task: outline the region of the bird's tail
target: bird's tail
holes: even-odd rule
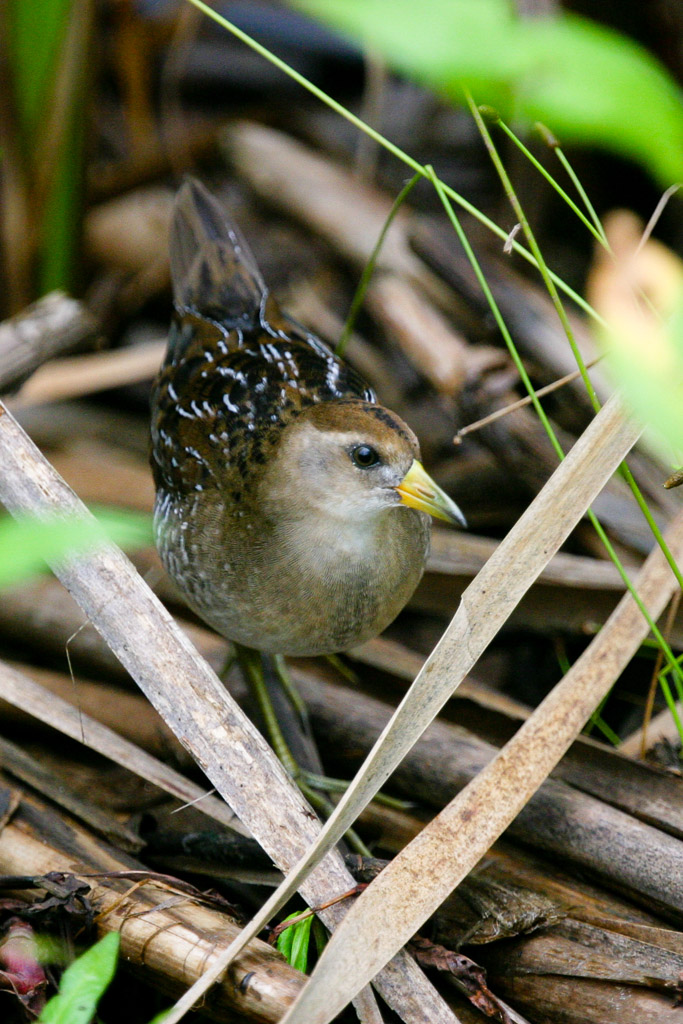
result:
[[[239,231],[216,198],[196,179],[187,177],[176,198],[171,230],[170,259],[175,305],[181,309],[190,309],[202,315],[237,325],[254,321],[267,296],[267,290],[251,251]]]

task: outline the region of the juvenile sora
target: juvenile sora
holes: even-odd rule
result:
[[[378,404],[372,390],[319,339],[286,316],[271,297],[248,247],[215,198],[195,180],[185,182],[176,199],[171,238],[171,263],[175,308],[167,355],[152,395],[152,463],[156,487],[155,526],[162,562],[194,610],[221,634],[241,645],[271,654],[318,655],[344,651],[380,633],[405,605],[421,577],[429,545],[429,515],[464,525],[462,512],[422,469],[417,438],[398,416]]]

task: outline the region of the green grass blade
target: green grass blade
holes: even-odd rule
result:
[[[334,352],[342,358],[351,335],[359,312],[363,302],[380,252],[387,233],[400,208],[416,184],[422,176],[416,173],[410,181],[406,183],[395,199],[368,261],[364,269],[354,295],[347,319]]]

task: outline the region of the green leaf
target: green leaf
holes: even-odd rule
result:
[[[564,142],[598,144],[640,162],[666,186],[680,177],[683,166],[683,96],[668,72],[641,47],[615,32],[573,15],[560,15],[554,18],[520,19],[508,0],[431,0],[427,14],[414,0],[291,0],[293,5],[352,36],[383,54],[394,68],[454,102],[461,102],[463,86],[470,88],[477,102],[491,105],[531,127],[537,119],[547,124]]]
[[[45,1006],[39,1019],[39,1024],[88,1024],[94,1014],[98,1001],[114,976],[118,955],[120,938],[118,933],[114,932],[108,934],[73,962],[62,976],[59,992]]]
[[[307,969],[311,928],[313,920],[313,914],[292,927],[294,934],[291,951],[290,964],[298,970],[305,973]]]
[[[46,569],[46,563],[68,556],[79,555],[103,542],[107,538],[126,548],[145,546],[152,541],[151,521],[149,517],[120,510],[100,510],[97,519],[54,519],[24,518],[15,520],[8,517],[0,520],[0,588],[15,584]]]
[[[584,19],[568,16],[556,21],[539,19],[519,27],[526,68],[524,80],[518,83],[517,98],[521,115],[529,122],[545,120],[562,139],[601,146],[638,161],[667,185],[677,180],[683,171],[683,95],[662,66],[645,50],[627,38]]]
[[[311,915],[299,922],[289,927],[278,935],[276,946],[279,951],[283,954],[290,965],[305,973],[308,965],[308,956],[312,923],[315,917]],[[299,916],[299,911],[287,916],[286,921]]]

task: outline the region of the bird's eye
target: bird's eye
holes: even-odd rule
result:
[[[375,449],[368,445],[363,444],[355,447],[351,452],[351,458],[355,466],[362,469],[370,468],[380,463],[380,457]]]

